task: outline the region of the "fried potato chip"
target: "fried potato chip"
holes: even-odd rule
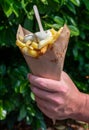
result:
[[[27,46],[31,45],[31,43],[32,43],[29,39],[26,43]]]
[[[36,42],[32,42],[31,46],[35,49],[38,49],[38,44]]]
[[[18,38],[18,40],[16,40],[16,45],[22,48],[25,47],[25,43],[21,42]]]
[[[30,50],[29,48],[28,53],[29,55],[33,57],[38,57],[39,53],[35,50]]]
[[[48,45],[47,45],[43,47],[40,51],[43,55],[47,50],[48,46]]]
[[[28,54],[28,47],[24,46],[26,47],[20,48],[23,53]]]

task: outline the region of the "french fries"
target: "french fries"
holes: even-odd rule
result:
[[[39,38],[35,36],[35,33],[33,37],[35,37],[35,39],[33,39],[32,40],[31,35],[28,35],[28,37],[26,34],[26,40],[24,35],[24,37],[20,36],[19,35],[17,41],[16,39],[16,44],[20,49],[22,52],[22,53],[26,53],[24,54],[28,55],[32,57],[36,57],[34,58],[41,56],[39,55],[43,55],[48,50],[49,46],[50,45],[51,45],[56,41],[60,34],[62,30],[62,28],[57,31],[52,28],[53,29],[47,30],[51,32],[49,33],[52,34],[45,39],[41,40],[37,39]],[[29,37],[30,36],[30,40]]]

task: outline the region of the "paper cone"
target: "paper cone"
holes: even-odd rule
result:
[[[68,45],[70,35],[70,31],[67,26],[68,25],[64,25],[64,26],[59,36],[55,42],[51,47],[49,47],[46,53],[42,55],[37,58],[34,58],[25,54],[23,54],[24,57],[30,69],[34,75],[42,77],[51,79],[56,80],[60,80],[60,76],[63,69],[64,61],[66,52]],[[24,38],[24,35],[26,35],[30,33],[30,32],[23,28],[19,25],[19,27],[17,33],[17,38],[18,40],[18,35],[22,35]]]

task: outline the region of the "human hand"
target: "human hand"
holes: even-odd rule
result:
[[[31,75],[30,73],[28,76],[28,78],[31,84],[32,84],[31,89],[35,95],[35,98],[38,106],[43,113],[47,116],[52,119],[60,119],[58,120],[69,118],[76,118],[75,115],[79,114],[80,110],[81,112],[84,105],[83,102],[84,97],[85,98],[81,92],[79,92],[79,91],[74,84],[67,74],[64,72],[62,72],[60,80],[61,81],[57,81],[49,79],[39,77]]]

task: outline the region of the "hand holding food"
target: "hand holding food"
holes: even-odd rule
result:
[[[31,89],[35,95],[35,98],[38,106],[43,113],[50,118],[53,119],[61,120],[66,119],[72,119],[80,121],[83,121],[89,123],[89,95],[87,94],[85,94],[79,91],[73,82],[70,78],[66,73],[62,71],[60,81],[57,81],[45,78],[40,78],[42,77],[35,76],[31,74],[28,75],[28,78],[31,84],[32,84]],[[57,123],[56,125],[58,125]]]

